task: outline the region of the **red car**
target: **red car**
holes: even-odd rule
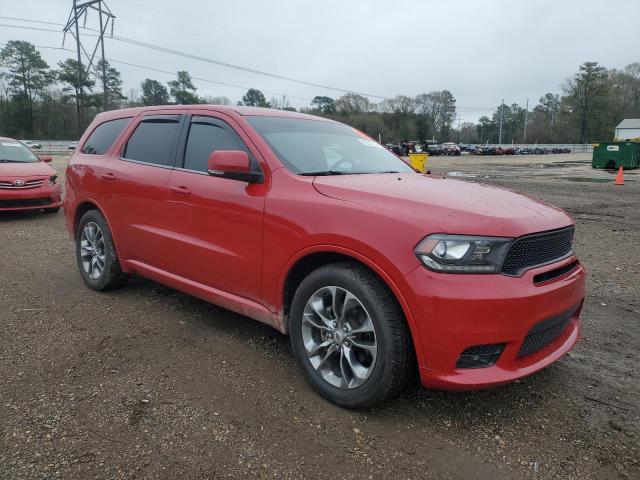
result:
[[[305,376],[319,393],[342,407],[363,407],[396,395],[416,369],[426,387],[461,390],[499,385],[530,374],[561,358],[579,340],[579,314],[585,293],[585,272],[572,250],[574,221],[563,211],[514,192],[458,180],[417,173],[396,156],[358,130],[336,122],[299,113],[270,109],[197,105],[127,109],[99,114],[84,134],[68,166],[64,215],[76,245],[77,265],[86,284],[97,291],[120,287],[131,274],[143,276],[268,324],[290,335],[293,351]]]
[[[0,211],[27,210],[36,210],[41,209],[48,213],[57,213],[62,206],[60,185],[56,182],[57,176],[56,171],[44,162],[51,162],[52,158],[44,155],[38,156],[20,142],[10,138],[0,137]]]

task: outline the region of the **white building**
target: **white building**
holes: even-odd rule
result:
[[[625,119],[617,126],[615,130],[615,134],[614,138],[617,140],[624,140],[640,138],[640,118],[636,119]]]

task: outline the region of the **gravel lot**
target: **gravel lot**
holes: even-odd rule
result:
[[[353,412],[337,408],[313,394],[295,367],[288,338],[261,324],[143,279],[134,279],[127,288],[103,295],[85,288],[74,264],[73,246],[64,227],[62,214],[0,214],[0,479],[177,478],[324,478],[463,479],[537,478],[589,479],[640,478],[640,375],[637,366],[640,345],[640,171],[626,173],[626,186],[614,187],[612,172],[592,171],[584,154],[538,157],[440,157],[429,160],[432,171],[511,188],[566,208],[577,221],[576,248],[589,273],[588,295],[582,315],[584,337],[572,353],[537,375],[501,388],[472,393],[445,393],[414,387],[394,401],[372,410]],[[53,164],[63,175],[67,158],[57,156]]]

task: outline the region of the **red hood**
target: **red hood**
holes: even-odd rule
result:
[[[385,210],[392,214],[410,217],[436,228],[440,233],[485,235],[515,237],[526,234],[559,228],[572,224],[572,219],[562,210],[521,194],[491,186],[429,175],[407,174],[373,174],[316,177],[313,183],[317,191],[326,196]]]
[[[56,171],[43,162],[32,162],[30,163],[0,163],[0,178],[10,177],[11,178],[25,177],[42,176],[50,176],[56,174]]]

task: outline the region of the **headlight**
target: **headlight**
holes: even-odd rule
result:
[[[500,269],[508,248],[511,238],[497,237],[480,237],[457,235],[434,234],[421,241],[415,248],[415,253],[427,268],[436,272],[451,273],[497,273]]]
[[[49,185],[53,185],[56,184],[57,176],[58,175],[54,175],[49,177]]]

